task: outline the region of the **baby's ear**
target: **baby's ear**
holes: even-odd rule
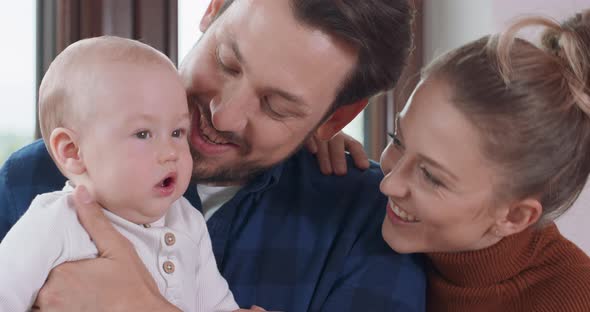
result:
[[[55,160],[60,168],[68,173],[79,175],[85,172],[86,170],[79,148],[78,138],[74,132],[65,128],[56,128],[51,133],[49,141],[51,151]]]

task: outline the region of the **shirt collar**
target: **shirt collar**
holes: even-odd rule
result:
[[[65,184],[62,190],[65,191],[69,192],[73,192],[74,191],[74,187],[73,183],[69,180],[68,179],[65,183]]]
[[[277,164],[256,176],[253,180],[244,187],[244,191],[248,193],[258,193],[266,190],[270,188],[278,183],[282,174],[284,167],[285,163],[284,161]]]
[[[259,193],[268,189],[272,187],[278,183],[282,174],[285,164],[285,160],[260,173],[239,191],[238,193]],[[185,193],[184,196],[200,210],[202,209],[200,199],[198,195],[196,184],[193,181]]]

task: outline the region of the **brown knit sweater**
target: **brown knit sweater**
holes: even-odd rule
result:
[[[429,275],[428,304],[428,311],[477,312],[547,311],[556,312],[590,312],[590,258],[576,246],[560,234],[554,223],[539,230],[530,229],[522,233],[513,235],[486,249],[476,251],[457,253],[438,253],[428,254],[431,263]]]

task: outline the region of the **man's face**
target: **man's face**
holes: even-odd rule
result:
[[[288,0],[237,0],[216,20],[212,22],[221,1],[213,0],[201,24],[202,29],[206,31],[199,43],[193,48],[180,67],[180,72],[186,88],[190,106],[193,111],[193,122],[191,136],[194,160],[194,177],[201,182],[236,183],[242,182],[260,170],[270,167],[293,153],[317,126],[328,111],[344,78],[354,68],[357,53],[321,31],[296,22]]]

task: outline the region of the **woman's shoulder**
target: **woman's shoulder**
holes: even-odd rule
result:
[[[541,233],[538,252],[529,269],[523,272],[525,286],[533,304],[539,308],[530,309],[533,311],[590,311],[590,257],[576,245],[562,235],[554,224],[549,224]]]
[[[537,250],[535,259],[538,265],[553,268],[558,271],[576,271],[580,270],[590,272],[590,257],[574,243],[561,234],[555,223],[551,223],[541,229],[537,239]]]

